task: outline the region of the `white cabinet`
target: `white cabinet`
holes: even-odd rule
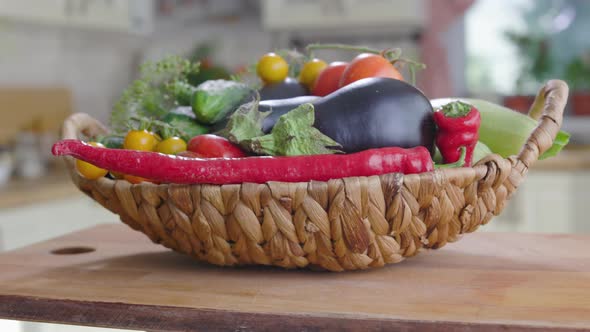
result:
[[[51,23],[63,21],[65,20],[65,13],[64,9],[65,5],[65,0],[21,0],[17,1],[11,0],[0,0],[0,16],[20,20],[46,22],[51,22]]]
[[[588,198],[590,194],[590,171],[537,171],[533,169],[529,174],[500,216],[496,217],[487,225],[480,229],[484,231],[508,231],[554,233],[574,233],[590,231],[590,206]]]
[[[359,27],[375,27],[386,26],[392,28],[415,30],[421,29],[426,23],[425,3],[421,0],[408,1],[404,0],[324,0],[317,1],[302,0],[262,0],[261,5],[263,27],[272,30],[298,30],[344,28],[353,30]]]
[[[152,31],[154,11],[154,3],[150,0],[17,0],[0,0],[0,17],[18,21],[67,26],[83,27],[140,33],[147,33]]]

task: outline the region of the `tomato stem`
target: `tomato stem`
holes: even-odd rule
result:
[[[414,85],[416,84],[416,74],[417,70],[422,70],[426,68],[426,65],[422,63],[414,61],[410,59],[406,58],[404,58],[400,56],[400,57],[389,61],[393,64],[402,63],[407,65],[411,76],[411,84]]]
[[[133,129],[137,128],[140,130],[146,130],[158,133],[164,139],[171,137],[177,136],[181,137],[186,136],[186,132],[179,128],[174,127],[167,123],[156,119],[143,117],[134,115],[129,118],[131,121],[135,121],[139,123],[139,126],[128,125],[129,129]]]
[[[384,50],[380,52],[381,57],[382,56],[393,64],[397,61],[400,60],[402,54],[402,50],[399,48],[390,48]]]

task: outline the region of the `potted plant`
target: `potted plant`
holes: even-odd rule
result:
[[[192,85],[196,86],[208,80],[221,79],[230,79],[231,73],[227,68],[221,65],[215,64],[214,56],[217,46],[216,42],[210,41],[197,43],[189,53],[188,55],[188,59],[193,62],[200,62],[200,69],[197,73],[189,74],[188,80]]]
[[[570,87],[571,93],[570,101],[574,115],[590,115],[590,51],[575,58],[566,66],[564,77]]]
[[[510,31],[506,31],[505,36],[518,48],[519,57],[522,62],[520,72],[517,79],[516,85],[518,93],[514,95],[505,96],[504,101],[505,106],[520,112],[526,113],[534,100],[534,92],[536,87],[542,84],[550,75],[553,69],[553,63],[549,51],[549,43],[548,38],[542,35],[535,35]]]

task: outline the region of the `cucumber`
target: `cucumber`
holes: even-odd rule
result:
[[[181,132],[181,138],[187,142],[193,137],[200,135],[209,133],[209,129],[208,126],[202,124],[197,121],[195,116],[192,112],[191,107],[178,107],[164,116],[161,121],[165,122],[177,129]]]
[[[123,148],[124,138],[123,136],[115,135],[109,135],[107,136],[102,137],[99,139],[99,143],[103,144],[106,148],[121,149]]]
[[[245,84],[233,81],[223,80],[210,80],[199,85],[193,94],[191,103],[192,109],[198,121],[205,124],[214,124],[222,120],[227,116],[238,108],[244,102],[247,97],[252,97],[254,90]]]

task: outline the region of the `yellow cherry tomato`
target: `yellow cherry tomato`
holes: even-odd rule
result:
[[[319,75],[321,71],[327,67],[327,63],[322,60],[314,58],[304,64],[301,70],[299,78],[299,82],[304,85],[309,89],[313,89],[316,79]]]
[[[274,53],[267,53],[260,58],[257,67],[257,73],[260,78],[266,83],[276,83],[284,81],[288,77],[289,66],[287,62],[280,56]]]
[[[179,137],[170,137],[158,143],[156,147],[156,151],[161,153],[168,154],[172,154],[174,155],[187,150],[187,143]]]
[[[108,170],[100,168],[89,163],[81,160],[77,160],[75,165],[78,172],[85,178],[91,180],[95,180],[104,177],[108,172]],[[103,147],[105,146],[97,142],[89,142],[89,144],[95,147]]]
[[[144,151],[154,151],[156,146],[159,141],[156,135],[145,130],[130,130],[127,134],[124,140],[123,147],[124,149]]]

